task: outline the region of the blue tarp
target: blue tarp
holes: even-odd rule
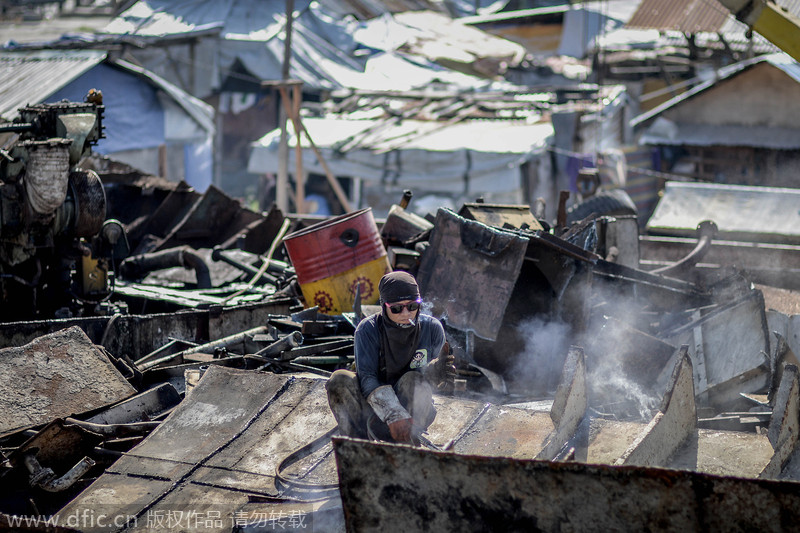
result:
[[[129,74],[104,64],[100,64],[52,95],[47,101],[56,102],[62,99],[79,102],[83,100],[89,89],[96,88],[103,92],[104,104],[106,108],[104,121],[106,138],[100,140],[94,150],[104,155],[121,151],[158,147],[166,142],[165,131],[164,110],[158,99],[156,88]]]

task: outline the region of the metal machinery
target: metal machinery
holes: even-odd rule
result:
[[[106,220],[106,196],[100,179],[94,171],[76,167],[103,135],[103,106],[101,92],[92,89],[83,103],[63,101],[57,103],[32,105],[19,109],[19,116],[11,123],[0,126],[0,133],[16,133],[0,152],[0,321],[107,314],[117,311],[107,302],[112,292],[114,265],[130,253],[123,227],[117,220]]]
[[[720,3],[735,15],[737,19],[746,24],[777,46],[796,60],[800,62],[800,41],[797,37],[800,27],[800,19],[772,0],[720,0]]]

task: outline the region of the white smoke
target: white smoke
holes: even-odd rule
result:
[[[516,357],[517,361],[511,373],[507,376],[510,389],[535,395],[553,394],[556,390],[566,357],[567,351],[570,344],[571,333],[569,325],[561,322],[550,322],[536,318],[522,321],[517,327],[517,333],[524,341],[524,350]]]

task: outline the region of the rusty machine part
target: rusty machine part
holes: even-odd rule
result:
[[[63,101],[56,103],[31,105],[20,109],[18,118],[14,122],[0,126],[0,133],[12,133],[17,135],[0,152],[0,301],[15,303],[0,306],[0,320],[80,316],[115,312],[106,303],[112,292],[114,266],[128,255],[127,239],[120,223],[106,219],[106,198],[102,182],[94,171],[81,169],[77,166],[103,136],[103,105],[95,98],[81,103]]]

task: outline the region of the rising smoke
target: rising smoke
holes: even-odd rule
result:
[[[625,370],[631,365],[625,364],[633,357],[647,358],[648,354],[641,351],[622,322],[610,320],[603,316],[589,332],[581,336],[585,341],[583,346],[586,357],[588,400],[589,406],[598,415],[628,420],[635,419],[649,420],[660,403],[661,391],[657,391],[651,382],[645,383]],[[509,374],[513,379],[515,391],[525,391],[529,394],[552,396],[560,381],[563,367],[570,345],[576,344],[576,337],[570,325],[562,322],[544,320],[536,318],[521,322],[517,328],[517,333],[524,338],[524,349],[516,359],[517,363]],[[660,369],[652,368],[650,374],[660,374]]]

